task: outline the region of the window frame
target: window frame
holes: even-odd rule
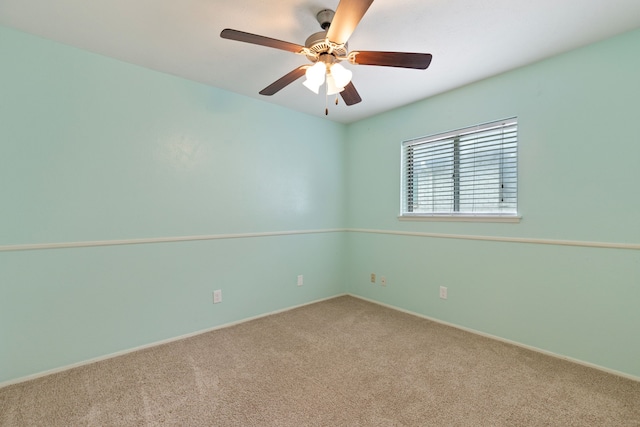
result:
[[[400,212],[398,216],[398,220],[421,221],[492,222],[503,222],[516,223],[521,221],[518,204],[518,157],[519,153],[518,116],[489,122],[441,133],[434,134],[403,141],[401,145],[400,156],[401,167],[400,200]],[[474,134],[505,126],[510,127],[515,126],[516,131],[515,150],[515,212],[460,212],[460,173],[453,173],[452,178],[454,182],[450,185],[451,189],[450,198],[454,205],[452,211],[446,212],[409,212],[407,208],[408,204],[407,200],[413,192],[413,184],[409,188],[409,177],[407,171],[408,161],[405,157],[405,151],[417,145],[433,143],[440,141],[450,142],[453,153],[447,157],[451,159],[451,169],[460,172],[460,150],[459,145],[461,137],[465,135]],[[505,178],[501,170],[498,182],[502,183]]]

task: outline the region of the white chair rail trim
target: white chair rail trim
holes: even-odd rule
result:
[[[330,229],[296,230],[267,232],[206,235],[167,237],[93,241],[23,244],[13,245],[0,245],[0,252],[8,252],[92,247],[165,243],[216,240],[254,238],[301,235],[346,232],[428,238],[451,239],[533,244],[569,246],[632,250],[640,250],[640,243],[602,242],[571,240],[565,240],[519,237],[490,236],[436,233],[374,229],[350,228],[332,228]]]

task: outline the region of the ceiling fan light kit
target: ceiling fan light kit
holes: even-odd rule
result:
[[[349,51],[347,41],[374,0],[341,0],[335,12],[329,9],[324,9],[317,13],[316,17],[323,31],[315,33],[308,37],[304,46],[267,37],[226,28],[219,34],[222,38],[279,49],[306,56],[314,65],[303,65],[290,72],[258,93],[269,97],[304,75],[306,79],[302,84],[317,95],[321,86],[326,83],[326,95],[340,94],[347,106],[358,104],[362,100],[351,80],[353,73],[338,62],[345,61],[355,65],[369,65],[417,69],[426,69],[430,64],[433,55],[424,53],[366,51]]]
[[[308,67],[305,73],[306,79],[303,85],[318,95],[320,86],[326,82],[327,84],[327,95],[332,95],[343,91],[345,87],[351,80],[352,76],[352,72],[341,65],[337,63],[331,65],[318,61],[312,66]]]

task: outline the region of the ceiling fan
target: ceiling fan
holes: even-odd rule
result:
[[[329,9],[321,10],[316,17],[323,31],[312,34],[306,41],[304,46],[263,36],[232,29],[224,29],[219,36],[223,38],[279,49],[306,56],[313,64],[302,65],[280,78],[259,92],[262,95],[271,96],[304,75],[306,76],[305,86],[317,94],[321,85],[326,84],[326,95],[340,94],[346,105],[353,105],[361,102],[361,98],[351,81],[352,72],[341,65],[340,61],[347,61],[352,64],[384,66],[417,69],[427,69],[432,59],[432,54],[422,53],[372,51],[349,51],[347,41],[374,0],[341,0],[335,12]],[[328,114],[327,108],[324,114]]]

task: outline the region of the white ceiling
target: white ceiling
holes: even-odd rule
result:
[[[305,57],[280,50],[222,39],[218,36],[223,28],[232,28],[303,45],[308,35],[321,30],[314,15],[321,9],[338,7],[338,0],[0,0],[0,24],[117,59],[206,84],[310,114],[324,117],[325,96],[313,94],[298,80],[271,97],[260,96],[259,91],[288,72],[307,61]],[[640,0],[375,0],[350,39],[350,50],[410,51],[433,53],[432,65],[426,71],[346,64],[354,73],[353,82],[364,101],[353,106],[331,106],[328,119],[348,123],[464,85],[581,46],[640,27]]]

